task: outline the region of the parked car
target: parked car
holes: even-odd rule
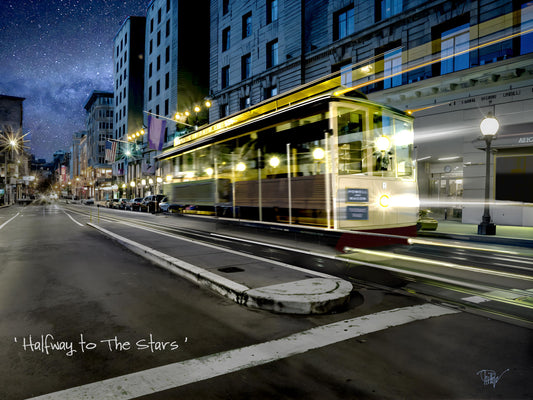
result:
[[[159,203],[159,208],[161,212],[169,212],[169,207],[171,204],[169,202],[167,197],[164,197]]]
[[[129,200],[126,198],[119,198],[117,203],[115,205],[116,208],[121,209],[126,209],[126,204],[127,204]]]
[[[159,202],[166,196],[162,195],[150,195],[145,197],[142,201],[140,206],[141,210],[141,211],[154,212],[158,212],[159,210]]]
[[[94,199],[92,198],[88,198],[90,199],[86,199],[82,201],[83,204],[88,205],[94,205]]]
[[[116,204],[117,204],[119,199],[108,199],[105,204],[107,208],[116,208]]]
[[[144,198],[139,197],[131,199],[128,203],[127,208],[127,209],[133,211],[140,211],[141,203],[143,199]]]

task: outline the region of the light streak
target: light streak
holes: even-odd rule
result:
[[[526,281],[533,281],[533,277],[529,276],[492,270],[446,262],[419,257],[409,256],[394,253],[356,248],[345,247],[344,250],[353,252],[350,254],[358,253],[377,256],[385,258],[394,259],[422,264],[426,264],[440,266],[460,270],[478,273],[482,274],[493,275],[507,278],[518,279]]]

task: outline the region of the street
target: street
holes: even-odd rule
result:
[[[533,335],[530,329],[441,305],[430,304],[421,298],[370,287],[355,287],[348,308],[322,315],[289,315],[242,307],[228,299],[191,283],[139,257],[87,225],[88,219],[57,203],[40,206],[0,208],[0,361],[0,397],[15,400],[51,394],[49,398],[92,398],[199,399],[415,399],[525,399],[533,397]],[[388,313],[398,314],[397,322],[383,323]],[[108,380],[121,396],[111,394],[103,380]],[[227,366],[222,360],[235,359],[236,365]],[[92,206],[90,219],[94,220],[97,209]],[[421,315],[431,311],[434,316]],[[532,288],[527,282],[523,289]]]

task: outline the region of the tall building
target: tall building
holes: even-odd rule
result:
[[[533,226],[533,119],[531,97],[533,90],[533,3],[526,0],[503,1],[385,0],[367,1],[308,0],[298,1],[268,0],[257,2],[246,0],[211,0],[210,70],[210,96],[214,103],[209,117],[212,122],[304,84],[329,78],[343,86],[362,90],[372,99],[403,110],[412,110],[415,117],[415,143],[417,147],[419,190],[423,207],[428,207],[445,217],[469,223],[480,223],[483,210],[485,171],[485,141],[481,139],[480,122],[489,112],[500,121],[500,131],[491,144],[498,151],[491,155],[490,182],[491,215],[495,223]]]
[[[88,164],[86,174],[88,185],[89,197],[93,197],[97,200],[102,200],[108,197],[112,181],[112,173],[111,164],[106,162],[105,157],[105,144],[107,139],[114,139],[113,126],[113,120],[114,104],[112,92],[100,91],[95,90],[90,95],[84,106],[86,112],[87,150],[87,160]]]
[[[16,154],[7,150],[11,147],[7,142],[14,138],[22,138],[23,118],[23,102],[26,98],[4,95],[0,95],[0,143],[3,150],[0,153],[0,175],[2,178],[2,184],[0,188],[0,203],[10,204],[16,199],[16,195],[19,191],[17,187],[17,178],[19,174],[18,168],[20,164],[16,162]]]
[[[123,23],[114,39],[114,137],[118,141],[116,160],[113,164],[113,176],[117,178],[115,183],[121,188],[140,176],[140,156],[132,144],[128,144],[128,136],[140,132],[143,128],[144,75],[145,27],[146,17],[129,16]]]
[[[194,107],[202,105],[208,93],[209,61],[209,0],[188,1],[168,0],[153,0],[147,8],[146,23],[144,86],[144,128],[148,130],[148,115],[165,121],[164,140],[165,144],[171,144],[176,133],[207,120],[207,113],[205,108],[195,114]],[[148,146],[148,134],[142,137],[144,152],[141,173],[137,178],[148,180],[156,174],[155,161],[156,151]],[[176,114],[188,112],[192,115],[176,124],[175,120]],[[153,186],[146,189],[153,192],[159,189]],[[194,29],[189,21],[194,17]],[[137,193],[146,193],[143,189]]]

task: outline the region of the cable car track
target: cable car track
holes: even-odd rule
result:
[[[344,255],[323,254],[277,244],[257,241],[229,235],[178,227],[172,224],[166,224],[159,219],[156,223],[129,215],[108,215],[117,211],[104,209],[93,214],[94,209],[81,210],[77,207],[65,207],[68,211],[94,219],[136,226],[195,239],[204,242],[288,263],[313,270],[310,266],[315,266],[315,270],[333,274],[350,281],[358,288],[377,289],[393,293],[418,297],[424,300],[451,306],[470,313],[479,314],[533,329],[533,319],[529,315],[533,306],[533,290],[514,289],[510,287],[499,287],[473,280],[469,280],[393,266],[383,262],[351,259]],[[401,279],[403,283],[400,287],[389,286],[380,282],[363,279],[357,275],[362,269],[381,270]],[[533,281],[533,276],[510,274],[485,268],[470,267],[456,264],[457,269],[466,269],[475,276],[492,275],[503,276],[508,279],[522,282]],[[435,264],[435,259],[417,257],[420,262],[427,261]],[[447,267],[453,269],[453,265],[448,263]],[[402,255],[391,253],[391,257]]]

